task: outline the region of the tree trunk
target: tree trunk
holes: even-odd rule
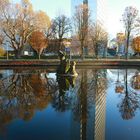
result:
[[[130,36],[130,32],[128,31],[127,35],[126,48],[126,59],[128,59],[128,52],[129,44]]]
[[[96,43],[95,46],[95,53],[97,60],[98,58],[98,43]]]
[[[106,45],[104,47],[103,54],[103,58],[106,58],[107,54],[107,43],[103,44]]]
[[[39,52],[38,57],[40,61],[40,56],[41,56]]]
[[[125,71],[125,91],[127,97],[128,95],[128,91],[127,78],[127,68]]]
[[[35,58],[38,58],[38,52],[37,51],[33,49],[33,54]]]
[[[58,48],[59,46],[59,51],[62,50],[61,44],[62,40],[63,39],[59,39],[59,41],[58,46],[59,44]]]
[[[84,58],[84,44],[82,40],[81,42],[81,56],[83,60]]]
[[[22,50],[18,49],[16,50],[15,51],[15,59],[17,59],[21,58],[21,51]]]

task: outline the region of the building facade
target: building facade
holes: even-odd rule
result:
[[[74,15],[75,11],[77,6],[84,4],[86,4],[88,6],[89,10],[90,18],[86,18],[85,15],[83,18],[89,21],[85,23],[87,23],[87,29],[91,20],[93,22],[97,24],[99,24],[107,33],[107,5],[106,0],[72,0],[71,4],[71,8],[72,14],[70,15]],[[94,54],[93,45],[92,41],[89,40],[91,39],[87,39],[89,41],[86,41],[84,48],[85,50],[84,49],[85,54],[92,54],[92,55]],[[72,43],[73,50],[75,48],[79,48],[80,51],[80,42],[78,43],[74,43],[74,40]],[[100,46],[98,47],[99,51],[98,51],[101,55],[105,53],[103,51],[106,49],[103,49],[105,47],[102,47],[104,45],[101,45],[101,47]],[[79,46],[75,46],[75,44],[79,44]],[[72,34],[72,38],[74,36],[73,32]],[[89,36],[87,32],[87,37],[88,38],[88,37]],[[74,50],[71,51],[75,52]],[[101,51],[100,48],[102,48]]]
[[[101,26],[104,26],[107,30],[107,17],[108,19],[107,14],[107,10],[108,12],[107,8],[107,4],[106,0],[72,0],[71,5],[71,12],[72,10],[71,14],[72,12],[72,16],[75,10],[75,7],[81,4],[87,4],[91,13],[91,17],[93,21],[98,22],[96,21],[101,22],[99,23],[103,25]]]
[[[106,79],[106,70],[90,71],[83,70],[79,76],[80,78],[80,90],[78,90],[78,96],[74,98],[77,100],[75,101],[79,104],[74,104],[77,106],[73,108],[76,109],[72,112],[71,129],[74,137],[70,139],[73,140],[105,140],[105,131],[106,123],[105,125],[106,117],[106,86],[107,88]],[[88,83],[91,83],[90,80],[93,82],[92,86]],[[92,78],[91,73],[95,75]],[[96,86],[96,90],[92,90],[95,88]]]
[[[121,56],[124,55],[125,55],[125,34],[121,32],[119,33],[117,33],[116,38],[118,47],[117,48],[117,54]]]

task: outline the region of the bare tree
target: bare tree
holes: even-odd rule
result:
[[[55,27],[53,23],[53,19],[50,23],[50,25],[45,31],[45,35],[48,40],[52,39],[56,39],[56,32]]]
[[[59,45],[59,50],[61,50],[61,44],[63,40],[64,37],[66,37],[66,35],[70,33],[71,29],[71,23],[69,18],[64,15],[60,15],[54,19],[52,25],[52,30],[53,32],[51,33],[55,34],[56,38],[58,39]]]
[[[126,54],[126,59],[128,59],[128,51],[130,39],[130,37],[132,30],[136,29],[139,25],[137,24],[139,24],[138,21],[139,23],[138,16],[138,10],[135,8],[131,6],[127,7],[126,7],[124,12],[122,16],[125,30],[126,40],[126,52],[125,50]]]
[[[119,109],[119,113],[120,112],[123,119],[127,120],[131,119],[135,116],[136,112],[137,109],[140,108],[140,98],[139,94],[135,91],[129,88],[128,83],[128,71],[126,68],[125,73],[125,87],[124,96],[122,100],[118,105]]]
[[[87,46],[88,29],[88,27],[90,16],[90,12],[87,4],[84,4],[77,6],[75,10],[75,13],[73,18],[74,20],[75,32],[78,39],[80,41],[81,53],[82,58],[84,58],[84,50],[85,46]]]
[[[98,56],[99,46],[103,47],[103,48],[105,52],[106,46],[107,48],[108,35],[104,28],[100,23],[98,20],[97,22],[93,22],[90,24],[89,33],[89,37],[92,43],[93,49],[94,55],[95,53],[96,58],[98,58]]]

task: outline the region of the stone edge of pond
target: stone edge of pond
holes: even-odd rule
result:
[[[76,61],[78,67],[79,66],[140,66],[140,60],[110,60],[104,59],[106,60],[73,60]],[[27,67],[32,66],[58,66],[60,61],[58,60],[0,60],[0,67],[5,66],[3,67],[19,66],[26,66],[24,67],[29,66]]]

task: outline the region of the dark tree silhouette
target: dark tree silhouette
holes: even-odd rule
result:
[[[128,73],[126,68],[125,73],[125,91],[124,96],[120,104],[118,105],[119,109],[120,112],[123,119],[126,120],[132,119],[135,115],[137,108],[139,108],[140,106],[140,98],[139,94],[138,94],[135,92],[129,89],[128,88],[128,77],[127,79]]]

